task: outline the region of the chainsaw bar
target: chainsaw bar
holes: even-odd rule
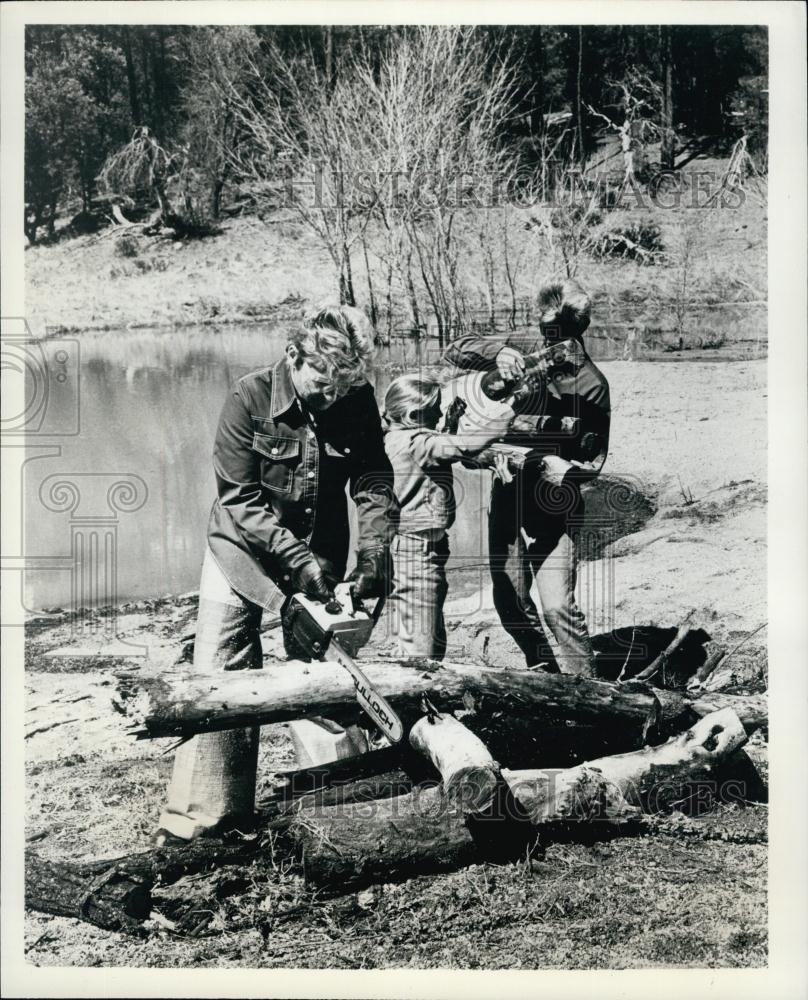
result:
[[[374,721],[385,736],[393,743],[401,742],[404,734],[404,728],[398,716],[383,696],[376,691],[370,681],[353,658],[341,645],[338,638],[333,637],[328,647],[325,658],[337,660],[348,672],[354,681],[357,701],[370,718]]]

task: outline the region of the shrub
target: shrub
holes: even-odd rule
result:
[[[550,216],[550,222],[554,229],[566,230],[576,226],[583,226],[594,227],[600,223],[602,217],[598,209],[581,202],[573,202],[572,204],[559,206],[553,209]]]
[[[660,227],[654,222],[640,221],[613,228],[603,234],[594,246],[594,256],[602,258],[616,258],[634,260],[641,264],[652,265],[656,263],[658,256],[665,250]]]
[[[136,237],[130,233],[125,233],[116,240],[114,247],[114,254],[119,257],[130,258],[137,257],[139,252],[139,245]]]
[[[727,339],[725,334],[711,330],[704,334],[700,339],[700,347],[703,349],[721,349],[725,344]]]
[[[200,239],[220,234],[222,230],[212,219],[208,212],[201,209],[196,205],[185,206],[181,213],[171,218],[171,226],[179,239]]]

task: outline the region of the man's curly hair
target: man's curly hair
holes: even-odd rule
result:
[[[332,372],[339,381],[351,384],[359,384],[365,381],[374,353],[374,333],[372,325],[363,311],[355,307],[344,305],[328,305],[320,308],[305,317],[300,327],[291,331],[288,341],[297,348],[301,360],[307,360],[320,370]]]

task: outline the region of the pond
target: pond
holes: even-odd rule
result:
[[[219,414],[229,387],[243,374],[274,362],[283,353],[287,328],[264,325],[187,329],[178,332],[116,331],[53,339],[41,344],[40,367],[49,372],[45,419],[37,435],[31,435],[24,479],[26,571],[23,602],[27,609],[89,606],[196,590],[204,547],[206,526],[215,488],[210,456]],[[455,548],[479,563],[487,500],[487,474],[460,471],[458,491],[464,513],[453,537]],[[374,377],[377,396],[381,398],[392,375],[406,367],[438,361],[438,348],[409,341],[383,350]],[[37,385],[29,384],[28,395],[36,407]]]
[[[23,598],[26,609],[101,605],[196,590],[205,542],[205,529],[214,493],[211,453],[219,413],[229,387],[243,374],[274,362],[283,352],[288,328],[278,323],[162,331],[128,330],[52,338],[38,346],[40,368],[49,374],[38,433],[29,435],[24,481],[25,563]],[[479,583],[485,582],[486,532],[489,474],[458,468],[456,475],[459,515],[452,533],[452,568],[466,578],[471,571]],[[377,399],[381,399],[391,377],[404,368],[436,363],[441,353],[434,342],[398,341],[381,351],[374,376]],[[590,350],[597,359],[623,356],[616,338],[591,339]],[[28,390],[31,403],[37,405],[35,378]]]

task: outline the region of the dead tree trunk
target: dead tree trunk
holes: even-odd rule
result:
[[[493,802],[500,775],[499,767],[482,740],[451,715],[444,714],[434,717],[430,715],[419,720],[411,729],[409,739],[412,746],[429,759],[441,775],[444,794],[448,802],[465,814],[483,813]]]
[[[284,854],[298,859],[311,882],[344,890],[364,884],[454,868],[473,861],[517,858],[536,837],[536,827],[559,822],[622,822],[660,804],[656,791],[664,785],[667,801],[695,778],[708,773],[746,742],[746,734],[736,714],[725,709],[699,721],[692,729],[656,748],[600,759],[563,771],[506,771],[493,803],[486,812],[467,817],[450,805],[441,787],[427,787],[389,799],[347,802],[297,811],[272,821],[256,840],[230,845],[211,840],[198,840],[182,848],[156,851],[87,865],[53,864],[29,853],[26,870],[28,906],[47,912],[78,917],[103,926],[130,930],[149,913],[151,888],[158,877],[165,885],[187,874],[229,864],[250,864],[268,853],[275,859]]]
[[[482,716],[498,710],[518,717],[547,715],[606,725],[643,727],[651,720],[664,732],[680,731],[697,718],[722,707],[733,707],[749,732],[767,725],[766,695],[735,696],[700,692],[691,697],[677,692],[628,683],[620,685],[561,674],[554,675],[524,670],[494,670],[463,663],[423,664],[363,661],[362,665],[369,678],[399,713],[418,718],[423,694],[440,710],[471,707]],[[202,674],[176,670],[151,675],[134,672],[118,674],[124,709],[145,727],[135,735],[150,738],[171,737],[281,722],[304,717],[321,716],[341,722],[354,720],[358,711],[352,679],[338,664],[329,662],[308,664],[292,661],[259,671],[238,671]]]

